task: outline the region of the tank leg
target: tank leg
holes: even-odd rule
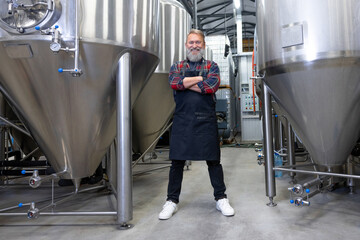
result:
[[[270,207],[274,207],[278,205],[274,202],[273,201],[273,197],[269,197],[269,203],[265,204]]]
[[[347,167],[347,174],[351,175],[354,174],[354,167],[352,161],[352,156],[349,156],[347,160],[346,169]],[[346,183],[349,188],[349,194],[355,194],[355,182],[353,178],[347,178],[347,182]]]
[[[5,161],[5,128],[6,130],[5,126],[0,126],[0,161]],[[0,92],[0,116],[5,117],[5,100],[2,94]]]
[[[288,159],[289,165],[294,165],[296,164],[295,155],[295,147],[294,145],[295,139],[293,131],[291,124],[287,121],[288,134],[287,139],[287,147]],[[291,184],[295,184],[296,182],[295,178],[296,174],[297,173],[291,172],[290,173],[291,180],[290,182]],[[294,169],[296,168],[292,168],[290,169]]]
[[[283,125],[280,119],[279,120],[279,136],[280,152],[283,153],[284,147],[284,140],[283,135],[284,135],[283,131],[284,133],[283,129]]]
[[[274,163],[273,138],[272,129],[272,125],[271,121],[272,117],[271,104],[271,98],[269,90],[267,86],[264,81],[262,81],[263,99],[264,99],[263,110],[263,123],[264,145],[265,171],[266,194],[269,198],[270,202],[267,205],[272,207],[277,205],[273,201],[273,197],[277,196],[276,195],[275,178],[274,169],[273,171]]]
[[[119,229],[128,229],[132,227],[128,222],[132,219],[133,215],[132,196],[132,170],[131,165],[132,161],[131,134],[131,71],[130,73],[131,65],[131,58],[130,53],[125,53],[119,60],[116,79],[116,84],[117,118],[116,122],[117,130],[117,147],[116,151],[117,163],[117,222],[119,225]]]
[[[279,117],[276,113],[274,113],[272,118],[273,130],[273,135],[274,141],[273,139],[274,145],[275,152],[276,151],[281,151],[280,142],[280,138],[279,133],[280,135],[279,125],[280,127],[279,122],[280,122]]]

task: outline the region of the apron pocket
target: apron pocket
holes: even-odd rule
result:
[[[194,123],[195,132],[198,133],[216,134],[217,132],[217,122],[216,115],[212,112],[195,112],[195,125]]]

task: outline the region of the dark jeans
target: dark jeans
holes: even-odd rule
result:
[[[183,172],[185,161],[183,160],[172,160],[172,164],[170,168],[169,176],[168,191],[167,200],[170,200],[175,203],[178,203],[181,190],[181,186],[183,177]],[[206,161],[208,166],[208,170],[210,178],[211,184],[214,189],[214,194],[215,200],[219,200],[219,199],[227,197],[225,193],[226,189],[224,181],[224,178],[222,166],[219,161]]]

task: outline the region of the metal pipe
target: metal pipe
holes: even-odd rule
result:
[[[300,152],[296,153],[295,151],[295,156],[305,156],[309,154],[308,152]],[[280,153],[278,154],[282,157],[286,157],[289,155],[286,153]]]
[[[197,29],[198,29],[198,21],[197,6],[197,0],[193,0],[194,8],[194,15],[193,13],[194,19],[194,28]]]
[[[0,129],[0,161],[5,161],[5,126],[1,126]],[[0,116],[5,116],[5,99],[1,93],[0,94]]]
[[[56,173],[53,173],[53,174],[42,177],[41,176],[41,181],[44,181],[45,180],[57,178],[67,173],[65,170],[64,171]]]
[[[32,167],[49,166],[48,162],[44,160],[40,161],[10,161],[0,162],[0,168],[3,167]]]
[[[117,215],[117,212],[113,212],[111,211],[109,212],[40,212],[39,215],[44,216],[92,216],[90,215],[97,216],[110,216]],[[27,213],[0,213],[0,216],[27,216]]]
[[[142,171],[136,172],[132,175],[135,175],[133,176],[138,175],[148,172],[161,169],[170,167],[170,165],[172,164],[168,163],[168,166],[163,166],[159,167],[146,170]]]
[[[131,74],[130,70],[131,66],[131,57],[130,53],[124,53],[119,61],[116,78],[117,106],[117,143],[116,147],[117,161],[117,221],[120,226],[125,228],[128,226],[127,222],[133,219],[132,192],[132,170],[131,163],[132,159],[131,134]]]
[[[280,135],[279,124],[279,116],[277,114],[273,114],[272,116],[273,124],[273,137],[274,147],[275,151],[279,151],[281,150],[280,143],[280,138],[279,133]],[[282,156],[281,154],[280,156]]]
[[[79,26],[78,12],[80,7],[79,6],[79,2],[80,1],[76,0],[75,19],[75,47],[74,64],[74,69],[76,70],[80,69],[78,68],[79,54]]]
[[[18,209],[19,207],[19,205],[15,205],[17,206],[7,207],[9,208],[0,209],[0,212],[3,212],[15,209]],[[31,203],[26,203],[21,205],[22,207],[25,206],[29,206],[30,204]]]
[[[159,135],[152,143],[144,152],[132,165],[132,167],[136,167],[135,166],[145,155],[153,146],[162,136],[172,125],[173,123],[172,121]]]
[[[313,163],[310,164],[309,162],[309,164],[291,165],[282,166],[282,168],[292,168],[293,169],[295,167],[303,167],[312,166],[315,164]]]
[[[65,202],[77,195],[78,191],[76,191],[71,195],[66,197],[56,202],[53,202],[53,201],[49,204],[45,206],[38,210],[40,211],[44,211],[42,210],[46,209],[50,207],[53,207]],[[52,198],[53,200],[53,195]]]
[[[338,177],[349,178],[353,178],[360,179],[360,175],[351,175],[335,173],[322,172],[316,171],[310,171],[304,170],[290,169],[275,167],[273,169],[274,171],[278,171],[292,172],[308,174],[318,175],[322,175]]]
[[[28,176],[34,172],[32,171],[26,171],[25,174],[20,169],[18,170],[0,170],[0,176],[24,176],[24,175]],[[42,175],[46,175],[46,170],[38,170],[39,174]]]
[[[287,138],[287,151],[289,163],[289,165],[295,165],[296,163],[295,157],[294,140],[295,142],[293,130],[291,125],[289,121],[287,119],[287,127],[288,131]],[[295,181],[294,177],[297,175],[293,172],[290,172],[291,182],[295,182]],[[294,169],[293,167],[292,169]]]
[[[51,204],[54,205],[55,194],[54,185],[55,185],[54,182],[55,182],[53,178],[52,181],[51,189],[52,191],[51,200]]]
[[[278,123],[279,125],[279,138],[280,150],[282,151],[284,149],[284,145],[283,132],[283,125],[280,119],[279,119]],[[279,115],[278,117],[280,117]]]
[[[304,201],[305,199],[308,200],[312,197],[322,192],[318,189],[314,190],[316,191],[311,192],[304,197]]]
[[[347,159],[346,168],[346,172],[349,174],[353,174],[354,172],[354,166],[352,162],[353,158],[351,154]],[[347,181],[347,185],[349,188],[350,194],[353,194],[355,189],[355,182],[353,178],[348,178]]]
[[[271,98],[269,90],[266,84],[263,79],[262,83],[263,97],[264,101],[263,108],[263,123],[264,143],[264,147],[265,169],[265,176],[266,192],[266,196],[268,196],[270,201],[267,205],[270,206],[277,206],[273,201],[273,197],[277,196],[276,195],[275,176],[273,169],[274,165],[274,157],[273,144],[271,117],[272,119],[271,102]]]
[[[0,120],[3,121],[12,127],[28,136],[32,138],[31,134],[24,129],[20,127],[19,127],[13,123],[1,116],[0,115]]]
[[[28,154],[22,159],[20,160],[23,161],[32,156],[32,154],[33,154],[41,148],[38,147],[36,148],[31,152]]]
[[[52,199],[56,199],[69,196],[74,194],[76,192],[72,192],[70,193],[65,194],[55,197],[53,197],[36,201],[37,204],[40,203],[52,200]],[[100,186],[96,186],[84,189],[78,191],[78,193],[82,193],[94,190],[103,189],[101,188],[106,188],[105,184]],[[17,205],[15,206],[2,209],[0,209],[0,212],[2,212],[18,208],[20,207]],[[31,204],[32,203],[23,203],[22,206],[27,206]]]
[[[310,181],[303,184],[303,188],[310,188],[312,186],[320,184],[322,182],[323,182],[324,179],[323,179],[319,177],[317,178],[316,178],[312,180],[310,180]]]

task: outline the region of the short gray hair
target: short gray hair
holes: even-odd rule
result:
[[[204,33],[200,30],[196,29],[191,29],[187,36],[186,41],[187,43],[188,36],[191,34],[196,34],[201,36],[203,40],[204,44],[205,42],[205,37]]]

